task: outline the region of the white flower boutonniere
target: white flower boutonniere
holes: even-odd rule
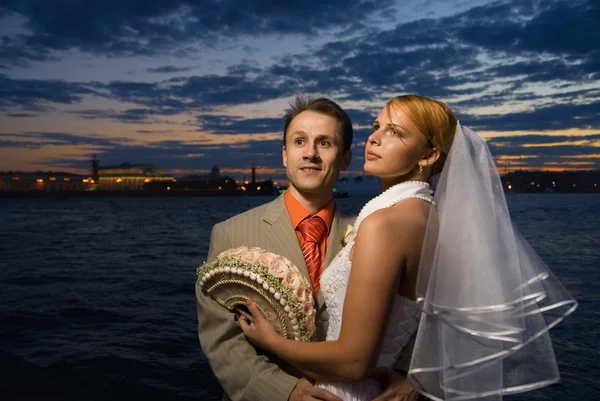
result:
[[[354,226],[349,224],[343,232],[342,235],[341,243],[342,247],[344,247],[351,241],[355,238]]]

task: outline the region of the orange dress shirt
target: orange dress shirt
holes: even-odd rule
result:
[[[311,215],[294,197],[288,189],[284,194],[284,200],[286,208],[289,214],[301,248],[304,243],[304,237],[298,229],[299,223],[307,217]],[[329,233],[330,233],[335,205],[333,197],[330,202],[323,207],[323,208],[313,215],[322,218],[326,224],[327,228],[326,236],[325,234],[320,242],[321,260],[321,268],[323,268],[325,262]]]

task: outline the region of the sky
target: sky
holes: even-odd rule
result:
[[[600,2],[594,0],[487,1],[483,0],[305,0],[298,2],[246,0],[101,0],[0,0],[0,171],[64,171],[87,174],[91,157],[96,153],[101,167],[125,163],[153,164],[174,175],[203,174],[216,165],[223,174],[244,178],[253,164],[261,178],[281,179],[284,175],[281,158],[283,117],[295,95],[325,96],[339,103],[351,116],[355,130],[350,176],[362,174],[365,140],[380,109],[392,96],[414,93],[447,102],[461,122],[486,139],[501,172],[519,169],[551,170],[600,169]]]

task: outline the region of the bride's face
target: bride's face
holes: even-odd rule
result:
[[[367,141],[365,148],[365,158],[364,169],[365,173],[385,179],[394,179],[405,180],[416,179],[419,172],[419,162],[427,152],[427,142],[425,137],[413,124],[402,109],[391,106],[382,109],[373,125],[373,130]]]

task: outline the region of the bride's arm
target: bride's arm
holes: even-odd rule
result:
[[[250,341],[298,367],[306,376],[316,379],[335,379],[360,380],[367,378],[375,366],[388,319],[401,275],[407,264],[418,264],[426,223],[419,207],[410,207],[414,204],[409,201],[409,205],[403,205],[402,211],[386,209],[375,212],[361,223],[352,255],[352,267],[345,299],[340,337],[337,341],[307,343],[284,339],[275,332],[265,319],[260,319],[260,313],[253,307],[254,315],[259,318],[255,324],[249,325],[246,321],[241,321],[242,328]]]

